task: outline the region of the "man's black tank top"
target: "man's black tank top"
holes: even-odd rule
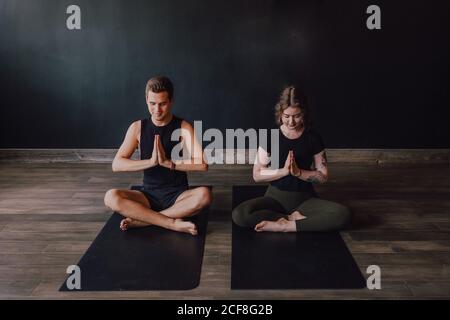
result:
[[[159,133],[161,142],[165,151],[165,154],[168,159],[171,159],[171,155],[172,149],[181,141],[171,141],[172,132],[177,129],[181,128],[182,119],[181,119],[173,115],[171,120],[167,125],[161,126],[156,126],[150,118],[144,119],[141,120],[140,149],[140,154],[141,160],[146,159],[150,159],[152,155],[155,135]],[[155,188],[178,187],[184,187],[188,186],[188,182],[186,173],[181,171],[173,170],[157,165],[157,166],[150,168],[144,170],[144,175],[143,182],[145,187]]]

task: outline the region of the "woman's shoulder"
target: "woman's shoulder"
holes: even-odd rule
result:
[[[306,128],[304,133],[314,139],[322,139],[322,137],[319,131],[312,127],[307,127],[309,128]]]
[[[318,131],[313,128],[308,128],[305,133],[307,133],[307,137],[312,148],[313,152],[313,154],[315,154],[321,151],[325,148],[325,145],[323,140],[322,137]]]
[[[306,133],[312,135],[320,135],[319,131],[316,128],[312,127],[307,127],[305,130]]]

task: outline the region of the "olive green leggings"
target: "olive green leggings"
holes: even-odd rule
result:
[[[296,221],[296,231],[329,231],[340,230],[344,228],[350,223],[351,213],[347,207],[338,203],[317,198],[308,193],[285,191],[280,190],[273,186],[269,186],[264,196],[249,200],[242,203],[235,208],[232,213],[232,218],[235,223],[240,226],[254,228],[260,221],[275,221],[281,218],[287,218],[287,215],[297,210],[307,218]]]

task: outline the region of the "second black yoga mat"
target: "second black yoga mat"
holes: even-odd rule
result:
[[[258,233],[249,228],[242,228],[233,223],[232,234],[232,262],[231,289],[342,289],[365,288],[365,280],[345,243],[338,232],[316,233],[309,232],[297,233],[272,233],[266,232]],[[233,186],[233,208],[242,202],[252,198],[263,196],[266,188],[265,186]]]
[[[106,291],[129,290],[185,290],[192,289],[198,286],[200,278],[208,216],[208,207],[189,220],[196,224],[199,232],[197,236],[176,232],[153,226],[131,229],[125,232],[120,230],[119,225],[123,217],[117,213],[113,214],[81,259],[78,264],[81,270],[81,290],[73,291]],[[69,291],[65,282],[59,291]]]

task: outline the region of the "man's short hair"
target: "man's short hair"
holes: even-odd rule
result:
[[[174,92],[173,84],[169,78],[164,76],[159,76],[151,78],[146,85],[145,91],[146,99],[149,91],[156,93],[167,91],[169,100],[172,100]]]

